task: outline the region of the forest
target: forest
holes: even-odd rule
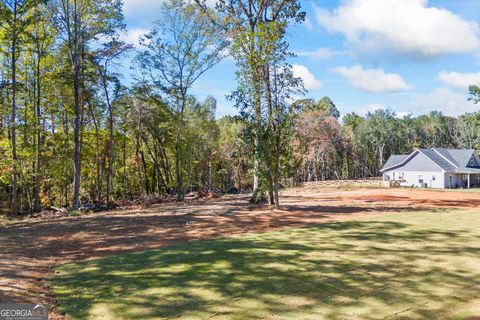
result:
[[[252,201],[266,201],[275,206],[280,205],[279,189],[304,182],[332,179],[352,179],[376,177],[390,154],[405,154],[416,148],[443,147],[480,149],[480,113],[470,113],[454,118],[435,111],[425,115],[400,117],[388,106],[362,116],[356,113],[340,114],[340,106],[326,96],[320,99],[309,98],[301,80],[293,75],[291,64],[295,55],[289,50],[287,33],[288,27],[303,22],[305,15],[299,1],[218,1],[214,9],[202,1],[167,0],[151,32],[142,36],[140,49],[122,41],[120,36],[125,29],[121,0],[0,0],[0,203],[6,214],[17,215],[28,214],[52,207],[63,207],[76,210],[87,204],[106,209],[134,201],[152,198],[174,198],[180,202],[189,194],[252,192]],[[207,71],[228,57],[235,60],[237,86],[227,98],[237,109],[238,115],[216,118],[217,98],[212,95],[203,100],[191,94],[192,87]],[[126,59],[131,59],[133,76],[121,74],[118,67]],[[472,85],[469,98],[478,103],[480,88]]]

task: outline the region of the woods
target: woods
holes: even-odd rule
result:
[[[301,79],[294,76],[291,64],[295,56],[289,49],[286,35],[288,27],[303,22],[305,15],[298,1],[219,1],[214,9],[203,1],[167,0],[153,29],[142,37],[141,47],[136,49],[120,40],[125,28],[120,0],[91,1],[87,0],[2,0],[0,10],[0,196],[5,212],[14,215],[35,212],[54,206],[76,210],[86,203],[105,208],[154,195],[174,197],[181,202],[187,193],[220,193],[253,191],[252,201],[266,201],[278,207],[281,203],[278,191],[284,187],[308,181],[375,177],[390,154],[408,153],[418,147],[447,147],[480,149],[480,113],[466,114],[454,119],[435,111],[427,115],[399,117],[388,107],[363,115],[352,113],[342,115],[333,101],[327,97],[317,100],[308,98]],[[216,117],[217,103],[213,94],[203,101],[192,94],[192,87],[203,74],[228,56],[235,61],[237,86],[227,98],[239,110],[236,116]],[[119,74],[117,65],[126,59],[131,60],[134,76]],[[472,86],[470,91],[473,102],[478,102],[478,87]]]

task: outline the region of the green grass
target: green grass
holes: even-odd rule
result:
[[[476,193],[480,193],[480,188],[464,188],[450,189],[446,188],[446,189],[433,188],[429,188],[409,187],[404,186],[406,187],[401,186],[403,187],[397,187],[397,189],[423,190],[427,190],[439,192],[457,192]]]
[[[465,189],[459,188],[457,189],[436,189],[434,190],[438,190],[446,192],[465,192],[476,193],[480,193],[480,188],[475,188]]]
[[[309,228],[246,235],[174,246],[158,250],[114,256],[92,261],[62,265],[57,268],[57,277],[51,281],[62,309],[70,319],[155,319],[171,318],[192,319],[463,319],[480,315],[480,213],[461,211],[404,213],[354,221],[321,225]]]

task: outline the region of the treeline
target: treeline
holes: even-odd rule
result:
[[[392,109],[379,109],[362,117],[355,113],[349,113],[340,118],[338,110],[328,98],[324,98],[319,101],[308,100],[296,101],[304,107],[297,117],[294,150],[296,165],[295,181],[312,181],[334,179],[352,179],[374,177],[379,176],[381,168],[392,154],[408,154],[416,148],[430,148],[435,147],[480,149],[480,113],[466,114],[457,118],[446,116],[436,111],[416,117],[410,116],[398,117]]]
[[[120,40],[124,27],[121,0],[2,0],[0,8],[0,192],[5,207],[12,214],[34,212],[53,206],[77,209],[84,203],[92,203],[105,208],[136,199],[144,199],[150,195],[175,196],[180,202],[188,192],[226,192],[253,191],[253,201],[265,199],[279,206],[278,189],[304,181],[377,176],[383,163],[390,154],[410,152],[414,147],[479,147],[480,114],[469,114],[456,119],[435,112],[425,116],[397,118],[391,110],[379,110],[363,118],[353,113],[342,116],[329,98],[319,100],[303,99],[291,104],[292,98],[304,92],[301,80],[295,77],[287,60],[291,57],[285,37],[288,26],[303,21],[304,15],[298,1],[237,0],[219,2],[214,10],[202,1],[167,0],[151,32],[142,38],[142,49],[135,49]],[[223,59],[228,54],[236,61],[238,86],[229,98],[239,111],[239,115],[216,119],[216,99],[211,96],[201,102],[189,92],[202,75]],[[132,84],[127,86],[116,65],[133,57],[134,73]]]

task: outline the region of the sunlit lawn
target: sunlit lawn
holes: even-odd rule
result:
[[[115,256],[88,262],[60,266],[53,283],[60,305],[70,319],[153,319],[172,318],[195,319],[473,319],[480,316],[480,213],[469,211],[404,213],[341,223],[328,224],[310,228],[247,235],[175,246],[159,250]]]

